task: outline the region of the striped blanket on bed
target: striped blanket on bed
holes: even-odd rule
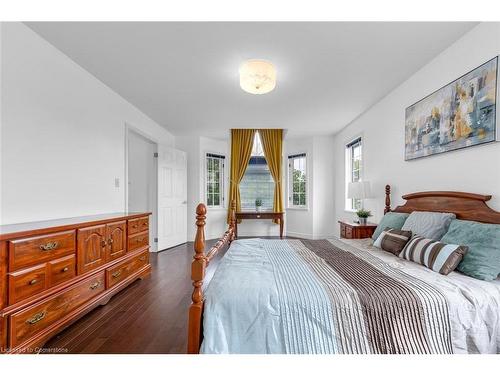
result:
[[[427,282],[391,265],[365,250],[359,249],[337,240],[265,240],[253,239],[235,241],[222,260],[206,292],[204,319],[204,339],[201,350],[205,353],[430,353],[441,354],[454,352],[450,322],[449,301],[440,289]]]
[[[327,240],[289,240],[288,244],[294,249],[294,253],[275,242],[267,248],[269,258],[273,266],[279,291],[286,353],[452,353],[447,303],[443,295],[429,284],[390,267],[382,261],[366,252],[343,245],[344,250]],[[288,259],[294,256],[301,257],[303,262]]]

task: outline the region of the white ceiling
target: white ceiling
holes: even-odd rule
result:
[[[286,128],[289,136],[300,136],[306,134],[331,134],[337,132],[387,94],[440,52],[473,27],[476,23],[343,23],[337,22],[315,23],[274,23],[126,22],[44,22],[26,24],[95,76],[175,135],[198,135],[225,137],[230,128],[253,127]],[[252,57],[270,60],[277,68],[277,88],[267,95],[250,95],[239,88],[238,68],[241,62]]]

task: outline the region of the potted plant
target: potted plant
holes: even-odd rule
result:
[[[368,216],[369,217],[372,216],[371,211],[363,210],[365,209],[361,209],[356,212],[356,213],[359,219],[359,224],[364,225],[366,225]]]
[[[261,211],[262,204],[262,202],[263,204],[262,199],[259,198],[255,200],[255,203],[256,211],[259,212]]]

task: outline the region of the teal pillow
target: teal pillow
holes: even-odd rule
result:
[[[409,215],[409,214],[405,213],[391,212],[387,212],[384,216],[377,227],[372,236],[372,239],[375,241],[382,232],[388,227],[394,229],[401,230],[405,222]]]
[[[500,225],[496,224],[488,224],[471,221],[461,220],[453,220],[450,225],[448,231],[440,241],[450,244],[456,244],[468,246],[470,248],[457,268],[461,272],[477,279],[490,281],[496,279],[500,273]]]

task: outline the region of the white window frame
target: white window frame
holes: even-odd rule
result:
[[[353,207],[353,199],[347,198],[348,184],[353,181],[352,174],[353,176],[352,165],[352,160],[353,146],[359,143],[361,150],[360,155],[359,172],[359,176],[358,181],[362,181],[363,177],[364,165],[363,135],[358,135],[350,140],[350,141],[345,143],[345,212],[354,212],[358,211]]]
[[[204,153],[203,163],[204,173],[204,198],[207,208],[212,209],[226,209],[225,199],[226,191],[225,187],[226,161],[226,155],[222,153],[218,152],[210,152],[208,151]],[[208,205],[208,171],[207,162],[209,158],[223,160],[219,168],[219,169],[220,203],[219,205]]]
[[[287,160],[288,172],[287,170],[288,182],[287,187],[288,203],[287,208],[292,209],[307,210],[309,207],[309,182],[308,163],[309,165],[308,155],[305,151],[300,153],[295,153],[287,155]],[[305,176],[306,174],[305,183],[305,205],[297,205],[293,204],[293,160],[300,157],[301,158],[303,157],[305,161]]]

